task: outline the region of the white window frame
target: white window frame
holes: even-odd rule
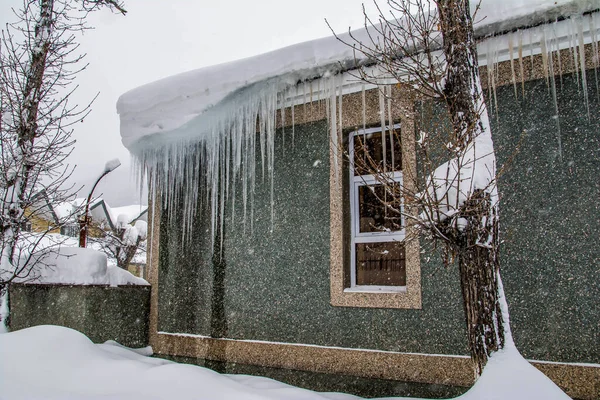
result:
[[[401,202],[401,221],[402,229],[398,231],[386,232],[360,232],[360,219],[358,214],[359,208],[359,188],[362,186],[376,186],[381,184],[374,175],[354,175],[354,140],[355,136],[368,134],[382,132],[382,140],[385,140],[384,134],[391,129],[389,126],[384,130],[380,127],[355,131],[350,133],[349,142],[349,152],[350,166],[349,170],[350,188],[350,192],[351,238],[350,277],[350,287],[343,290],[346,292],[406,292],[406,286],[356,285],[356,247],[357,243],[376,243],[397,241],[402,242],[405,238],[404,204]],[[389,178],[402,185],[403,183],[403,176],[402,171],[393,171],[388,173]],[[400,124],[396,124],[391,128],[395,129],[400,129]]]

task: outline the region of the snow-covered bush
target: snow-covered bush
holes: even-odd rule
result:
[[[95,239],[91,238],[94,242],[99,243],[104,252],[110,257],[114,259],[118,267],[126,270],[136,255],[141,252],[145,252],[146,239],[147,235],[147,223],[142,220],[138,220],[132,225],[129,221],[128,215],[120,214],[117,219],[114,230],[108,230],[103,237]]]

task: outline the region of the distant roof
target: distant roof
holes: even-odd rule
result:
[[[293,86],[300,81],[318,78],[328,74],[334,74],[357,67],[354,50],[331,36],[294,45],[245,59],[191,71],[173,76],[141,86],[122,95],[117,102],[117,110],[120,115],[122,140],[125,146],[134,151],[149,139],[155,140],[177,134],[184,135],[185,127],[193,123],[196,134],[201,135],[208,124],[202,123],[219,117],[219,108],[232,103],[236,96],[259,84],[275,82],[278,87]],[[477,37],[490,36],[521,28],[552,22],[564,16],[578,15],[598,9],[598,0],[483,0],[475,25]],[[363,28],[353,32],[354,36],[368,42],[367,31]],[[339,36],[349,39],[347,34]],[[472,2],[473,8],[478,2]]]
[[[131,224],[138,220],[147,220],[147,213],[148,207],[141,205],[132,205],[112,208],[102,199],[96,199],[90,207],[90,212],[92,219],[98,222],[107,222],[114,231],[118,225],[119,217],[126,222]]]

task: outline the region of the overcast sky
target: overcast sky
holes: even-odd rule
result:
[[[70,161],[78,166],[73,178],[81,185],[95,180],[107,160],[118,157],[123,165],[105,178],[98,190],[111,205],[117,206],[139,202],[140,198],[130,176],[129,152],[121,143],[116,103],[119,96],[130,89],[161,78],[182,72],[251,56],[293,44],[330,35],[323,18],[328,19],[337,32],[346,31],[349,26],[357,28],[363,25],[362,0],[223,0],[219,1],[197,0],[124,0],[128,15],[113,14],[106,10],[92,14],[88,21],[96,29],[86,32],[80,40],[90,66],[79,75],[80,88],[75,98],[82,105],[99,93],[91,114],[84,122],[76,126],[75,136],[77,143]],[[0,0],[0,20],[3,28],[7,21],[14,21],[10,8],[21,6],[23,0]],[[370,2],[366,4],[372,12],[373,7]]]

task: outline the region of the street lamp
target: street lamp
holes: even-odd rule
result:
[[[100,180],[109,173],[113,171],[121,165],[119,159],[114,159],[107,162],[103,171],[94,184],[89,194],[86,202],[85,211],[82,218],[79,219],[80,230],[79,243],[79,247],[85,248],[87,243],[87,234],[89,223],[89,206],[95,189]]]

